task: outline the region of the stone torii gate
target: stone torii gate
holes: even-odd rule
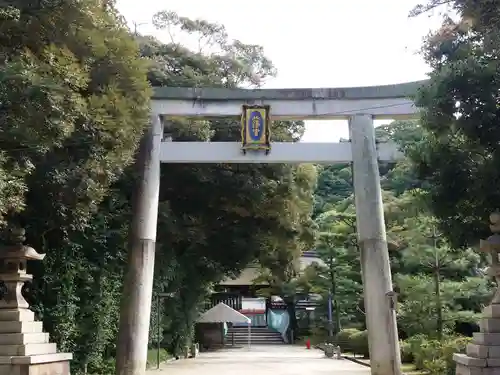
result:
[[[215,88],[156,88],[152,100],[151,127],[141,143],[138,162],[142,168],[143,178],[138,184],[138,200],[134,210],[127,275],[125,279],[117,357],[117,375],[143,375],[145,371],[152,295],[160,178],[160,163],[319,163],[328,164],[352,162],[358,238],[361,254],[361,260],[372,375],[401,375],[400,357],[391,274],[383,212],[378,161],[395,161],[400,155],[396,145],[389,143],[376,144],[373,119],[402,119],[415,118],[417,111],[411,98],[424,81],[394,85],[346,88],[310,89],[260,89],[256,90]],[[243,153],[239,142],[172,142],[164,137],[163,119],[170,117],[216,117],[241,116],[245,104],[269,109],[271,120],[312,119],[341,119],[349,121],[350,143],[272,143],[270,153],[253,152]]]

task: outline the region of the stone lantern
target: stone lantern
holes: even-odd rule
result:
[[[49,342],[49,334],[44,332],[42,322],[36,321],[33,312],[29,309],[29,305],[22,294],[22,287],[28,281],[32,280],[32,275],[26,273],[27,260],[42,261],[46,255],[37,253],[35,249],[23,244],[25,238],[23,229],[11,230],[10,243],[0,249],[0,280],[3,284],[3,292],[0,297],[0,375],[27,375],[36,374],[59,375],[70,375],[69,361],[73,358],[71,353],[58,353],[56,344]]]
[[[43,260],[46,255],[37,253],[33,248],[23,245],[24,239],[24,231],[20,230],[13,230],[11,234],[11,244],[4,247],[0,253],[0,279],[4,284],[5,289],[0,300],[0,310],[4,310],[28,309],[29,305],[24,298],[21,291],[25,283],[32,280],[32,276],[26,273],[27,260]]]
[[[500,213],[494,213],[490,215],[490,230],[494,234],[490,236],[485,240],[480,240],[480,251],[490,254],[490,260],[491,266],[488,268],[487,273],[490,276],[494,277],[498,286],[500,286],[500,263],[499,259],[500,247]],[[500,304],[500,288],[497,287],[495,294],[490,304]]]
[[[487,271],[488,275],[494,277],[498,286],[490,305],[484,308],[480,322],[480,332],[473,333],[473,341],[467,345],[466,354],[454,354],[454,360],[457,364],[456,375],[500,375],[500,262],[499,258],[500,248],[500,213],[494,213],[490,215],[490,229],[493,234],[486,239],[480,241],[480,251],[490,254],[490,266]]]

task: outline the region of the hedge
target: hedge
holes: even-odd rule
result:
[[[446,337],[441,341],[429,338],[424,335],[416,335],[404,341],[400,341],[401,359],[403,363],[414,363],[417,370],[424,370],[430,375],[455,375],[456,364],[453,360],[453,354],[465,351],[467,343],[471,341],[471,338],[462,336],[452,336]],[[348,329],[344,329],[335,336],[335,343],[341,347],[342,351],[356,354],[360,354],[367,358],[369,357],[368,336],[368,332],[352,328]]]
[[[418,335],[410,338],[403,342],[401,346],[402,360],[403,356],[407,359],[413,359],[416,369],[425,371],[430,375],[455,375],[456,364],[453,360],[453,354],[456,353],[464,352],[466,347],[467,343],[471,341],[470,337],[456,336],[446,337],[441,341],[430,339],[422,335]]]
[[[369,357],[368,342],[368,335],[366,330],[362,331],[354,328],[349,328],[340,331],[335,337],[335,343],[341,347],[342,351],[347,352],[351,352],[355,354],[360,354],[365,357]]]

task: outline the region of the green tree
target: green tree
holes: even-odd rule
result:
[[[436,300],[429,301],[429,291],[434,289],[434,281],[432,277],[424,275],[410,275],[398,274],[394,279],[400,291],[400,300],[398,311],[398,324],[406,336],[410,336],[422,334],[430,336],[435,336],[438,329],[438,324],[442,324],[443,333],[452,334],[457,322],[475,323],[481,315],[466,305],[461,304],[464,298],[471,297],[484,303],[490,291],[486,280],[477,278],[468,278],[460,282],[443,279],[440,284],[440,306],[442,317],[441,323],[436,320]]]
[[[352,172],[350,164],[341,164],[322,167],[318,176],[318,183],[315,195],[315,202],[314,217],[315,217],[323,212],[333,209],[333,206],[340,201],[348,197],[352,194],[353,187],[352,182]]]
[[[1,147],[13,167],[20,166],[29,171],[33,181],[27,176],[26,207],[40,211],[43,202],[45,211],[51,213],[49,222],[42,224],[47,229],[58,231],[57,227],[64,224],[82,225],[106,194],[106,189],[132,161],[138,141],[148,120],[150,90],[145,78],[146,66],[137,54],[137,47],[122,24],[112,5],[93,0],[65,2],[56,8],[42,2],[36,7],[24,2],[11,1],[7,18],[1,24],[1,54],[6,57],[1,66],[2,126],[0,137]],[[29,183],[35,183],[38,189],[30,189]]]
[[[419,178],[428,182],[432,211],[440,221],[440,228],[454,246],[471,246],[479,239],[489,234],[485,222],[489,213],[496,209],[500,196],[493,182],[499,179],[498,173],[500,134],[497,128],[499,118],[497,94],[500,86],[500,74],[497,44],[499,38],[497,13],[499,9],[495,1],[476,2],[465,0],[447,1],[451,10],[458,14],[457,21],[446,18],[441,28],[428,37],[423,47],[423,55],[432,69],[429,82],[417,95],[416,102],[423,110],[421,122],[426,139],[411,150],[410,156],[418,168]],[[432,1],[415,9],[414,13],[419,14],[437,5],[438,1]]]
[[[396,195],[400,195],[407,191],[424,187],[423,181],[418,177],[416,169],[409,159],[404,158],[394,163],[382,163],[380,168],[381,174],[381,184],[383,189],[390,191]],[[394,121],[387,125],[380,126],[376,128],[376,137],[381,141],[390,141],[394,142],[399,146],[401,151],[406,154],[410,148],[422,142],[423,130],[418,121],[411,120],[401,121]]]
[[[316,280],[317,284],[322,287],[322,293],[325,297],[327,292],[331,292],[334,308],[334,333],[338,333],[341,329],[343,323],[348,324],[360,319],[360,312],[358,308],[361,297],[362,285],[360,276],[358,255],[350,240],[350,230],[344,231],[340,224],[334,232],[321,232],[318,239],[316,250],[318,254],[323,261],[323,265],[317,267],[318,276],[323,280]]]
[[[456,323],[472,323],[490,295],[490,282],[479,277],[485,260],[469,248],[458,249],[442,235],[437,220],[428,209],[432,203],[429,182],[420,179],[419,170],[412,160],[406,158],[396,163],[379,165],[383,189],[384,211],[390,252],[391,266],[396,289],[400,292],[399,325],[403,332],[403,336],[424,333],[438,336],[442,333],[451,333]],[[336,189],[322,190],[328,185],[328,180],[318,184],[317,193],[320,197],[317,201],[332,197],[335,202],[318,210],[315,220],[321,231],[337,238],[341,235],[347,236],[342,240],[350,240],[350,245],[355,247],[357,241],[356,237],[355,212],[352,191],[340,189],[347,196],[340,200],[335,197]],[[396,121],[388,125],[376,128],[377,136],[380,141],[388,140],[397,142],[404,153],[409,154],[426,146],[426,130],[415,121]],[[312,279],[313,289],[326,288],[323,281]],[[349,323],[355,326],[362,322],[362,316],[358,315]],[[360,262],[355,252],[351,263],[347,262],[352,267]],[[434,228],[439,236],[434,247],[432,236]],[[432,303],[429,303],[429,290],[433,291]],[[477,288],[477,294],[472,293],[473,288]],[[320,174],[323,178],[328,178],[326,174]],[[345,225],[350,229],[345,232]],[[358,307],[362,310],[362,304]],[[468,300],[463,297],[469,296]]]
[[[402,309],[401,320],[406,334],[419,333],[424,333],[436,336],[438,340],[442,340],[445,333],[449,333],[457,321],[472,322],[472,316],[480,310],[482,304],[489,298],[490,292],[487,279],[477,278],[478,272],[484,265],[480,256],[471,249],[459,250],[451,248],[443,235],[436,230],[437,220],[426,212],[421,212],[405,218],[402,224],[392,229],[399,240],[400,263],[397,284],[402,296]],[[476,296],[471,296],[470,303],[463,304],[460,300],[462,295],[470,293],[470,286],[478,287]],[[428,288],[426,293],[421,297],[416,296],[422,292],[422,288]],[[429,304],[429,290],[432,290],[433,301]],[[432,323],[422,322],[429,319]],[[462,288],[459,293],[456,288]],[[415,332],[414,327],[419,327]]]
[[[0,10],[0,52],[3,58],[0,67],[0,100],[2,104],[0,138],[0,174],[2,183],[0,187],[2,222],[27,228],[28,242],[39,251],[48,253],[44,265],[29,265],[35,276],[32,299],[35,308],[61,350],[75,352],[77,361],[82,360],[92,366],[113,350],[116,310],[114,301],[121,286],[121,274],[116,269],[123,264],[124,235],[123,196],[119,194],[112,197],[110,186],[117,181],[125,168],[132,163],[137,144],[148,121],[150,91],[146,76],[147,66],[139,56],[137,45],[125,27],[111,2],[85,0],[63,2],[54,7],[48,2],[11,1]]]

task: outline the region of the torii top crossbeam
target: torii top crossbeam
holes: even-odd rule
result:
[[[273,119],[347,119],[352,115],[361,113],[372,115],[374,119],[402,119],[414,117],[416,109],[411,98],[426,81],[419,81],[399,84],[378,86],[335,88],[277,89],[243,89],[158,87],[154,89],[152,108],[152,112],[169,116],[196,117],[215,117],[240,116],[242,104],[271,105]]]
[[[426,81],[418,81],[402,84],[346,88],[264,89],[195,88],[161,87],[155,88],[152,103],[152,114],[168,117],[228,117],[241,116],[243,105],[269,106],[271,120],[296,119],[350,119],[359,114],[368,115],[373,119],[406,119],[416,117],[417,110],[411,98]],[[351,145],[339,143],[334,144],[322,143],[272,143],[272,152],[268,155],[258,153],[242,154],[240,145],[236,142],[200,142],[174,143],[161,143],[160,160],[166,163],[297,163],[305,162],[320,163],[339,163],[352,161]],[[376,146],[379,160],[392,161],[401,157],[397,145],[388,143]]]

